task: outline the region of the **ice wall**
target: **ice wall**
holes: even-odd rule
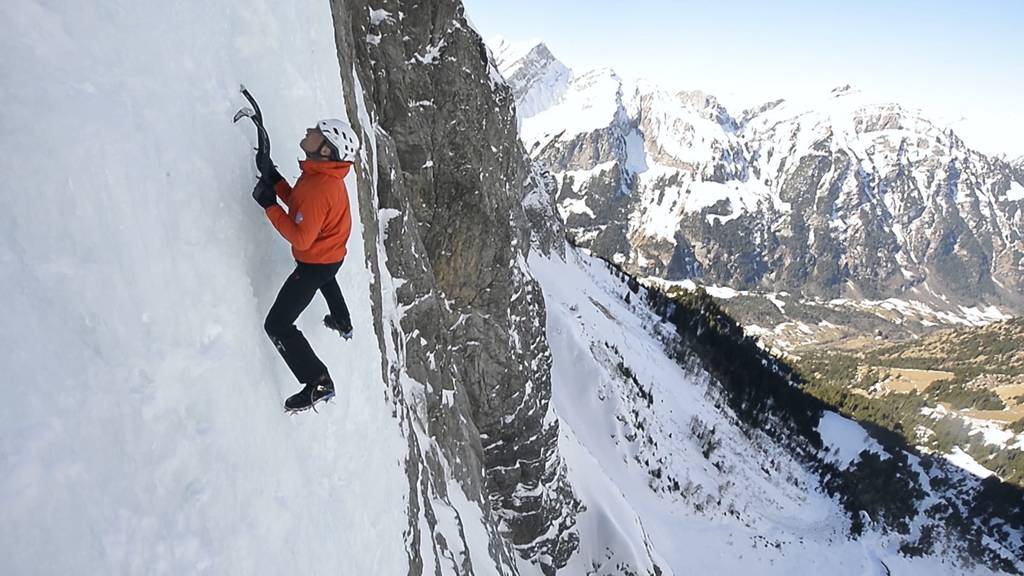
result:
[[[352,342],[341,342],[318,323],[327,308],[318,298],[299,322],[339,383],[338,401],[315,414],[286,417],[280,403],[298,387],[262,331],[263,317],[292,265],[288,248],[252,200],[254,130],[248,122],[233,125],[230,117],[244,102],[236,90],[241,81],[259,98],[274,145],[274,158],[289,179],[297,176],[298,141],[309,124],[322,116],[345,117],[329,4],[222,0],[210,2],[60,2],[13,0],[0,4],[0,172],[3,176],[0,216],[0,366],[0,510],[0,573],[9,574],[326,574],[404,574],[403,534],[406,480],[402,465],[405,447],[381,388],[380,358],[370,320],[368,284],[358,219],[339,281],[352,309],[356,335]],[[350,199],[356,203],[355,180],[349,179]]]

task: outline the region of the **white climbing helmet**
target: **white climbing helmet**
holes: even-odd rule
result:
[[[337,152],[339,160],[349,162],[354,161],[360,145],[356,133],[349,124],[337,119],[325,119],[319,121],[317,125],[319,130]]]

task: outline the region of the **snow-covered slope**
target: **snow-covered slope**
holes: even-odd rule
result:
[[[567,573],[608,574],[682,574],[703,573],[814,574],[991,574],[991,570],[956,561],[954,552],[941,545],[930,555],[914,558],[901,551],[900,545],[915,538],[930,520],[924,510],[939,499],[939,480],[931,480],[914,456],[909,463],[926,488],[934,481],[906,536],[871,527],[858,540],[849,537],[850,520],[837,501],[824,494],[815,475],[775,439],[741,422],[726,408],[719,388],[697,362],[684,368],[665,354],[666,342],[672,342],[675,328],[657,318],[637,295],[602,262],[569,249],[565,259],[533,255],[529,266],[543,286],[548,310],[547,331],[553,354],[553,400],[561,425],[560,447],[586,510],[577,519],[582,544]],[[851,468],[863,452],[891,458],[858,424],[827,411],[816,428],[824,444],[820,458],[840,469]],[[1003,544],[1020,546],[1020,531]]]
[[[329,5],[285,5],[274,2],[221,2],[160,6],[133,2],[55,3],[16,0],[0,7],[3,89],[1,163],[5,181],[0,231],[0,281],[4,317],[0,422],[0,573],[14,574],[408,574],[412,556],[449,574],[472,558],[478,573],[497,573],[479,511],[453,483],[446,498],[424,487],[419,513],[433,505],[431,524],[408,511],[410,431],[403,431],[382,373],[382,356],[370,313],[374,276],[368,271],[356,173],[347,180],[355,218],[349,256],[338,278],[353,314],[355,338],[344,343],[317,323],[326,307],[317,299],[299,322],[340,386],[337,401],[317,413],[288,418],[280,405],[298,387],[262,330],[263,317],[293,265],[289,250],[252,199],[254,129],[246,121],[233,126],[231,116],[243,103],[237,87],[243,81],[261,101],[281,172],[294,180],[303,129],[322,116],[347,117]],[[412,551],[410,522],[426,531],[422,550]],[[374,134],[366,116],[360,129]]]
[[[614,122],[622,106],[623,93],[620,79],[611,69],[599,69],[574,78],[560,98],[544,110],[535,112],[531,117],[524,117],[521,129],[521,136],[528,150],[532,150],[540,146],[544,146],[552,139],[556,138],[562,141],[569,141],[578,135],[606,128]]]

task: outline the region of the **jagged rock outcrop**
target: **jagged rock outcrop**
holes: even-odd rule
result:
[[[418,558],[421,540],[433,537],[421,531],[420,516],[431,522],[433,497],[445,494],[445,478],[453,479],[484,510],[493,529],[490,551],[500,571],[516,573],[510,553],[534,560],[547,572],[563,564],[576,547],[575,515],[579,508],[557,449],[557,420],[549,416],[551,359],[544,333],[544,301],[524,262],[531,245],[551,251],[561,242],[545,175],[531,167],[517,136],[512,94],[490,60],[486,45],[468,24],[460,1],[419,2],[336,0],[332,3],[343,72],[351,69],[351,83],[365,93],[365,105],[357,89],[347,100],[350,117],[372,122],[377,133],[364,135],[371,170],[362,175],[366,252],[381,282],[374,289],[381,299],[395,299],[398,315],[389,319],[379,306],[374,311],[382,346],[391,361],[383,366],[407,429],[422,427],[427,441],[410,442],[410,501],[409,550],[414,573],[434,571]],[[547,222],[532,239],[527,222]]]

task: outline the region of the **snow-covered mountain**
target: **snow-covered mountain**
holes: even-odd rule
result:
[[[816,297],[907,298],[937,304],[997,304],[1011,311],[1024,307],[1024,176],[1009,163],[975,152],[950,131],[897,104],[878,102],[847,86],[804,102],[772,102],[734,117],[712,97],[699,92],[669,93],[647,82],[625,82],[609,69],[574,75],[559,102],[523,121],[522,136],[531,154],[554,174],[559,184],[558,206],[577,242],[642,274],[673,280],[688,278],[739,288],[797,292]],[[517,93],[530,93],[529,78],[508,79]],[[515,62],[501,62],[502,68],[515,69]]]
[[[639,286],[601,261],[568,246],[554,206],[555,182],[532,164],[518,138],[512,93],[456,0],[368,3],[350,0],[314,7],[228,0],[166,9],[126,3],[94,7],[21,0],[0,7],[5,86],[0,163],[5,175],[0,278],[5,307],[3,405],[0,410],[0,574],[305,574],[578,575],[832,572],[836,573],[989,574],[1023,569],[1019,495],[944,462],[879,444],[863,428],[797,395],[779,365],[703,302],[691,307]],[[294,181],[302,129],[321,117],[347,118],[363,142],[360,158],[346,181],[353,209],[353,234],[339,280],[353,314],[355,337],[343,342],[319,324],[325,306],[317,299],[298,322],[338,382],[338,398],[315,413],[285,416],[280,401],[298,388],[262,330],[265,313],[294,261],[253,200],[252,126],[228,121],[243,102],[236,89],[241,80],[260,100],[281,172]],[[738,352],[728,363],[708,353],[728,346]]]
[[[491,44],[501,75],[509,81],[516,102],[517,118],[520,123],[558,102],[567,89],[571,75],[570,70],[554,57],[546,45],[540,42],[530,42],[522,44],[514,44],[498,37]]]

